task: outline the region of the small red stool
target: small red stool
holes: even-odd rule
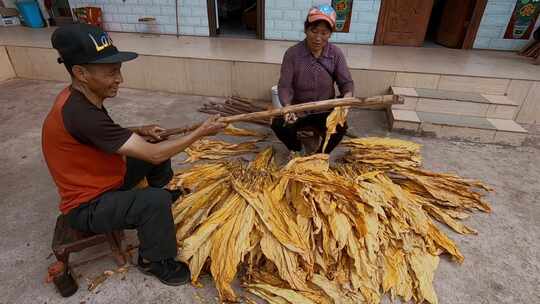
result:
[[[52,250],[58,261],[62,262],[69,267],[69,255],[74,252],[79,252],[87,248],[104,243],[109,243],[111,250],[111,254],[118,266],[122,266],[126,264],[126,259],[127,255],[122,246],[122,241],[124,237],[123,231],[115,231],[111,233],[102,234],[84,233],[71,228],[67,222],[67,220],[64,215],[59,215],[57,219],[52,244]]]
[[[65,215],[59,215],[56,222],[52,244],[52,250],[58,261],[49,266],[47,280],[49,282],[54,282],[57,289],[63,297],[68,297],[72,295],[77,291],[78,287],[76,280],[72,275],[69,260],[69,255],[74,252],[79,252],[87,248],[104,243],[108,243],[111,249],[111,254],[118,266],[122,266],[126,264],[127,253],[122,249],[122,241],[124,237],[123,230],[110,233],[102,234],[84,233],[71,228],[68,223]],[[92,258],[87,261],[92,261]]]

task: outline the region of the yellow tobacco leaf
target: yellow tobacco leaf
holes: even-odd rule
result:
[[[249,191],[247,187],[238,181],[235,180],[232,182],[234,190],[241,195],[256,211],[261,222],[265,225],[269,232],[273,234],[280,243],[291,251],[298,253],[303,257],[306,262],[312,263],[311,259],[308,254],[308,245],[307,240],[300,239],[302,234],[295,222],[288,219],[284,204],[282,204],[282,197],[275,197],[276,193],[267,189],[263,189],[262,193],[256,193]],[[288,182],[285,179],[281,179],[280,184]],[[282,192],[280,189],[277,193]]]
[[[253,288],[248,287],[247,290],[251,293],[265,300],[270,304],[291,304],[291,303],[280,296],[270,294],[261,289]]]
[[[316,154],[311,156],[305,157],[297,157],[291,160],[283,169],[285,171],[290,171],[295,173],[300,174],[307,172],[327,172],[329,169],[329,164],[328,160],[329,156],[326,154]]]
[[[307,273],[303,272],[300,268],[298,262],[298,257],[296,253],[286,248],[279,242],[276,239],[273,235],[268,232],[263,234],[263,237],[260,242],[261,249],[266,258],[267,258],[274,263],[278,270],[280,277],[289,283],[292,288],[299,290],[307,290],[308,288],[306,282]]]
[[[437,304],[438,302],[436,294],[432,284],[434,276],[434,274],[439,262],[439,257],[426,253],[422,252],[418,249],[416,249],[406,257],[411,267],[418,282],[418,289],[417,294],[418,298],[418,302],[421,303],[425,300],[432,304]]]
[[[406,170],[402,170],[398,173],[406,177],[412,182],[416,183],[418,188],[425,190],[425,195],[436,200],[437,203],[444,206],[448,206],[470,210],[475,209],[486,212],[490,212],[491,208],[482,198],[480,194],[470,190],[474,187],[479,187],[477,183],[448,174],[435,174],[422,170],[409,168]]]
[[[334,214],[329,217],[329,224],[333,235],[337,242],[338,248],[336,248],[340,251],[346,246],[348,239],[350,233],[352,229],[348,219],[343,213],[339,212],[335,212]]]
[[[191,274],[191,279],[193,284],[196,285],[198,282],[198,278],[204,265],[209,257],[212,247],[212,242],[208,239],[198,248],[197,248],[195,253],[194,253],[189,261],[189,266]]]
[[[200,222],[204,221],[214,206],[230,196],[230,189],[223,182],[219,181],[187,196],[175,206],[174,206],[172,211],[175,224],[178,224],[177,235],[180,240],[186,238],[196,227]]]
[[[300,293],[289,289],[278,288],[271,285],[265,284],[248,284],[248,290],[258,290],[266,292],[264,293],[275,295],[287,300],[287,302],[294,304],[319,304],[314,302]]]
[[[393,295],[399,295],[406,302],[410,301],[413,295],[413,290],[412,281],[408,271],[408,267],[405,258],[404,251],[391,247],[386,250],[384,254],[384,274],[382,287],[384,292],[391,291]]]
[[[197,229],[193,234],[181,242],[182,244],[182,250],[180,250],[179,255],[180,260],[186,262],[195,254],[200,246],[213,234],[215,230],[222,226],[229,218],[235,214],[235,213],[244,203],[241,197],[236,194],[232,194],[227,200],[223,207],[211,214]]]
[[[270,263],[265,264],[266,268],[272,268],[271,270],[263,269],[260,267],[255,271],[251,275],[251,283],[265,284],[280,288],[287,289],[291,287],[287,282],[280,278],[278,274],[273,267],[276,267]]]
[[[255,131],[241,128],[237,127],[232,124],[228,124],[225,129],[224,128],[223,134],[233,136],[245,136],[260,137],[264,137],[265,135]]]
[[[255,159],[250,163],[249,168],[253,170],[262,170],[266,169],[275,170],[275,165],[273,162],[273,151],[271,147],[270,147],[257,154],[257,155]]]
[[[203,187],[220,179],[227,178],[230,172],[229,167],[222,163],[208,163],[194,166],[187,171],[176,174],[170,184],[172,189],[175,189],[181,187],[193,190],[197,189],[199,187]]]
[[[378,281],[379,274],[378,273],[378,266],[372,263],[368,258],[366,252],[366,247],[362,244],[361,240],[357,239],[352,232],[349,235],[347,247],[347,254],[352,260],[353,269],[351,271],[351,283],[354,290],[359,290],[367,303],[379,303],[380,299],[380,296],[378,291],[380,283]]]
[[[452,257],[460,263],[463,262],[464,258],[457,247],[453,241],[452,241],[444,234],[431,222],[428,236],[439,246],[452,255]]]
[[[201,139],[188,147],[185,151],[189,158],[185,160],[186,163],[193,162],[204,159],[209,160],[216,160],[248,153],[252,153],[257,151],[256,141],[252,141],[235,144],[222,141],[218,141],[205,139]]]
[[[246,304],[257,304],[259,303],[254,300],[250,298],[246,297],[245,296],[244,300]]]
[[[315,303],[320,304],[333,304],[333,302],[324,292],[317,290],[312,289],[312,290],[305,292],[307,291],[299,291],[297,292],[301,294]]]
[[[349,107],[336,107],[328,116],[326,122],[326,127],[327,129],[322,151],[325,151],[328,143],[331,136],[336,133],[336,129],[338,125],[343,127],[346,124]]]
[[[216,230],[212,237],[212,249],[210,255],[212,261],[211,266],[211,272],[219,291],[221,298],[228,301],[236,301],[236,296],[230,285],[236,275],[238,265],[243,258],[250,246],[249,234],[254,224],[255,217],[255,213],[252,207],[247,204],[242,200],[241,206],[234,212],[222,226]]]
[[[301,183],[295,182],[289,182],[291,183],[289,187],[288,198],[294,208],[296,213],[306,218],[311,218],[315,216],[316,212],[314,208],[304,197],[302,193],[303,188]]]
[[[455,231],[462,234],[478,234],[474,229],[468,227],[462,223],[454,219],[444,211],[441,209],[432,205],[424,205],[424,209],[428,211],[428,213],[441,222],[446,224]]]
[[[331,232],[328,224],[323,220],[322,231],[322,245],[323,257],[326,265],[334,264],[338,260],[339,256],[339,252],[337,242]]]
[[[392,168],[388,166],[409,167],[416,167],[421,165],[420,145],[412,142],[396,139],[386,138],[369,137],[365,138],[359,138],[342,141],[342,144],[351,148],[350,153],[345,159],[351,162],[356,162],[368,164],[377,167]]]
[[[343,144],[352,148],[362,147],[366,147],[373,148],[373,147],[384,148],[386,151],[394,149],[398,150],[406,151],[414,155],[419,153],[422,146],[418,144],[410,141],[408,141],[397,139],[388,138],[370,137],[366,137],[360,138],[351,139],[343,141]]]
[[[362,297],[354,292],[346,292],[340,288],[337,282],[328,280],[327,278],[318,274],[314,274],[310,281],[322,290],[333,300],[335,304],[354,304],[362,302]]]

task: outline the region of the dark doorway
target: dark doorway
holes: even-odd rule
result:
[[[256,38],[263,39],[264,19],[264,0],[208,0],[208,7],[210,32],[211,36],[231,37],[250,38]]]
[[[434,0],[431,14],[427,29],[424,43],[423,47],[433,47],[440,46],[436,42],[437,33],[441,20],[447,0]]]
[[[50,17],[48,21],[50,26],[59,26],[73,23],[73,18],[70,6],[68,0],[59,0],[57,1],[45,1],[45,5]]]
[[[473,0],[435,0],[432,11],[424,45],[426,47],[444,47],[460,49],[465,47],[467,36],[476,35],[478,28],[474,28],[474,19],[478,14],[474,12],[480,7],[483,1]]]

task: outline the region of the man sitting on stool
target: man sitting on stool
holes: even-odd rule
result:
[[[85,232],[104,233],[125,229],[137,229],[140,244],[139,249],[138,267],[142,272],[156,276],[162,282],[169,285],[180,285],[190,281],[190,273],[186,265],[175,260],[177,253],[175,230],[170,205],[181,195],[176,191],[163,190],[173,176],[170,158],[181,152],[191,144],[202,137],[215,134],[226,126],[213,117],[187,136],[153,144],[146,141],[142,136],[161,140],[160,134],[164,129],[154,125],[128,129],[120,126],[113,121],[103,105],[104,99],[116,96],[120,85],[123,81],[121,73],[121,63],[137,58],[137,53],[118,51],[107,34],[97,27],[84,24],[77,24],[58,28],[52,35],[52,45],[60,54],[59,62],[64,63],[72,79],[71,85],[60,93],[45,120],[42,132],[42,147],[45,160],[61,197],[60,209],[72,228]],[[144,177],[150,186],[144,189],[133,189]]]

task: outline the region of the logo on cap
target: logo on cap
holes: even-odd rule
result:
[[[327,15],[330,15],[335,12],[333,8],[329,5],[320,5],[318,8],[321,12]]]
[[[103,50],[108,47],[113,45],[112,39],[105,33],[102,33],[99,37],[97,42],[89,32],[89,36],[93,42],[95,46],[97,52],[99,52]]]

